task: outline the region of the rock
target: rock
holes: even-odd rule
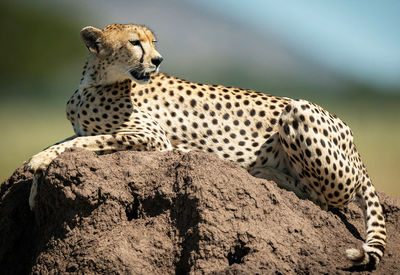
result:
[[[50,165],[38,189],[37,206],[34,213],[29,211],[28,198],[32,175],[21,167],[0,187],[0,265],[2,274],[53,273],[154,274],[182,274],[191,273],[222,274],[344,274],[352,272],[370,273],[353,268],[345,256],[345,249],[353,247],[360,247],[365,233],[363,215],[355,203],[345,209],[326,212],[309,201],[298,199],[293,193],[278,188],[275,183],[253,177],[236,164],[220,160],[214,155],[197,152],[186,153],[176,152],[138,152],[126,151],[103,155],[83,150],[69,151],[64,153]],[[375,272],[379,274],[399,274],[400,236],[399,232],[400,200],[379,193],[387,221],[388,243],[386,254]]]

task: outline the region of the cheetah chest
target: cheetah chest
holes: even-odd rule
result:
[[[104,134],[109,134],[131,129],[132,127],[130,118],[134,112],[129,91],[129,87],[125,85],[119,85],[116,87],[96,87],[88,89],[84,89],[81,93],[78,90],[68,102],[67,107],[67,116],[73,126],[75,133],[80,136]]]

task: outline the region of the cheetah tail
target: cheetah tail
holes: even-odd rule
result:
[[[383,257],[386,245],[386,235],[385,222],[382,209],[374,187],[368,178],[366,183],[361,186],[357,192],[357,198],[364,213],[365,220],[365,224],[367,232],[366,240],[361,251],[353,248],[346,250],[347,257],[355,264],[353,265],[363,266],[369,269],[375,268]]]

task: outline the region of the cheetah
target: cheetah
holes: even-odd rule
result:
[[[155,36],[147,27],[133,24],[112,24],[102,30],[90,26],[82,29],[80,35],[89,52],[79,87],[68,101],[66,114],[73,127],[75,135],[48,148],[32,157],[27,166],[34,174],[29,201],[30,207],[34,210],[39,180],[52,160],[67,148],[78,147],[102,153],[123,150],[151,150],[164,151],[176,149],[183,151],[198,150],[215,154],[220,158],[238,163],[256,177],[273,180],[280,186],[294,192],[301,198],[311,200],[325,210],[329,207],[341,207],[356,199],[364,211],[367,234],[361,251],[353,248],[346,251],[347,256],[354,264],[373,269],[383,257],[386,244],[386,231],[382,208],[367,171],[354,144],[352,131],[345,123],[319,106],[307,101],[274,96],[239,88],[194,83],[158,72],[162,57],[155,48]]]

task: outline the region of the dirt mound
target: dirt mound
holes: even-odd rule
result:
[[[364,229],[361,211],[354,204],[345,210],[325,212],[309,201],[300,200],[292,193],[278,188],[274,183],[252,177],[246,171],[235,164],[219,160],[215,156],[203,153],[157,152],[121,152],[100,156],[88,151],[78,150],[64,153],[50,165],[45,178],[39,186],[37,207],[34,214],[28,209],[28,196],[32,175],[20,168],[0,187],[0,266],[3,274],[44,273],[50,272],[61,273],[69,272],[117,274],[178,274],[195,273],[218,274],[263,274],[267,273],[286,274],[340,274],[354,271],[345,257],[345,248],[360,247]],[[380,193],[387,221],[388,237],[388,247],[382,262],[374,274],[390,274],[399,273],[400,237],[399,232],[400,201]]]

